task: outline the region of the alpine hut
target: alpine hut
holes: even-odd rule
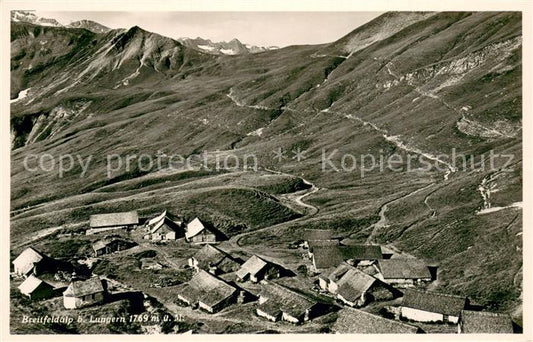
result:
[[[54,293],[54,289],[53,286],[31,274],[18,288],[21,293],[27,296],[32,300],[46,299],[52,297]]]
[[[240,263],[230,255],[224,251],[214,246],[207,244],[191,257],[187,260],[190,267],[194,268],[198,271],[202,269],[216,275],[217,274],[227,273],[237,271],[240,267]]]
[[[215,276],[203,270],[201,270],[194,275],[190,281],[182,286],[177,292],[177,297],[181,302],[194,307],[198,307],[210,313],[216,312],[236,302],[239,292],[236,288]]]
[[[64,307],[68,309],[74,309],[103,302],[105,294],[105,289],[100,278],[95,276],[86,280],[79,280],[71,282],[67,289],[63,293],[63,297]]]
[[[422,291],[411,289],[406,289],[404,295],[400,309],[400,313],[402,317],[416,321],[423,322],[431,322],[458,323],[461,312],[467,304],[467,298],[453,295]]]
[[[189,224],[188,222],[187,228],[185,233],[185,237],[188,242],[197,244],[206,243],[212,243],[216,242],[216,234],[207,228],[203,222],[198,218],[194,218]]]
[[[139,225],[139,220],[137,211],[132,211],[128,212],[111,213],[90,215],[90,229],[86,231],[87,235],[101,232],[106,231],[118,229],[130,229],[135,228]]]

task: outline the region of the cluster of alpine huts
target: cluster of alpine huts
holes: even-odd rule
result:
[[[21,293],[32,300],[42,300],[50,298],[62,293],[64,306],[68,309],[75,309],[105,302],[108,294],[106,281],[96,275],[84,276],[77,274],[69,263],[52,258],[32,247],[28,247],[17,257],[13,261],[14,271],[12,276],[24,279],[18,288]],[[111,233],[96,241],[92,245],[95,257],[122,251],[134,247],[136,243],[117,234],[111,234],[117,231],[129,231],[140,227],[146,231],[144,238],[154,241],[185,239],[191,243],[205,243],[216,242],[218,237],[214,230],[208,229],[200,219],[196,218],[185,225],[182,218],[170,219],[166,211],[149,221],[144,225],[140,225],[139,217],[137,211],[123,212],[91,215],[89,221],[90,228],[85,231],[87,235],[103,233]],[[63,291],[65,284],[68,284],[67,289]]]
[[[426,264],[423,260],[392,253],[384,253],[380,245],[358,244],[333,236],[333,231],[326,229],[314,229],[305,231],[305,239],[301,245],[307,252],[303,256],[312,262],[312,270],[318,274],[319,292],[333,296],[346,307],[338,313],[339,317],[332,329],[340,333],[422,333],[423,329],[414,325],[416,322],[440,324],[444,323],[457,325],[458,333],[513,333],[513,323],[510,315],[473,310],[474,306],[470,304],[468,297],[433,292],[422,290],[428,284],[436,279],[437,266]],[[365,312],[359,309],[374,301],[387,301],[401,297],[401,304],[391,309],[396,319],[388,319]]]
[[[255,311],[257,315],[274,322],[281,320],[297,324],[303,323],[328,311],[329,308],[327,304],[319,302],[274,281],[276,279],[294,274],[285,267],[258,255],[253,255],[245,261],[235,257],[215,246],[207,244],[188,260],[188,265],[196,270],[196,273],[190,281],[182,286],[178,291],[178,298],[182,304],[197,307],[211,313],[215,312],[232,304],[242,304],[248,302],[257,301]]]
[[[71,276],[64,272],[72,271],[72,267],[67,263],[52,258],[44,254],[32,247],[27,247],[19,256],[13,260],[14,272],[14,277],[21,277],[25,278],[18,288],[20,292],[32,300],[41,300],[51,298],[62,292],[64,307],[68,309],[74,309],[90,305],[101,303],[106,299],[106,283],[101,280],[98,276],[93,276],[86,279],[78,279],[75,273]],[[66,277],[69,283],[68,287],[63,291]],[[50,279],[45,281],[45,277]]]
[[[425,285],[436,279],[436,267],[427,265],[424,261],[391,253],[383,253],[380,245],[360,245],[342,241],[332,235],[332,230],[313,229],[304,231],[304,239],[300,247],[304,249],[304,257],[312,264],[310,273],[318,276],[316,289],[320,295],[312,295],[289,288],[275,279],[298,274],[262,255],[252,255],[245,261],[215,246],[223,237],[220,233],[197,218],[186,224],[182,217],[172,217],[165,211],[141,225],[136,210],[132,212],[92,215],[87,235],[116,230],[143,229],[143,239],[155,242],[183,239],[190,244],[205,245],[188,259],[186,266],[194,269],[195,273],[189,281],[171,288],[179,304],[212,313],[217,312],[229,306],[253,302],[256,315],[273,322],[282,321],[300,324],[342,307],[337,313],[338,318],[332,327],[334,333],[420,333],[424,331],[414,322],[456,324],[460,333],[513,333],[513,324],[509,315],[472,310],[467,297],[424,291]],[[52,297],[58,289],[39,278],[40,274],[57,272],[57,261],[29,247],[20,254],[13,262],[15,274],[26,278],[19,288],[21,292],[33,300]],[[72,309],[104,302],[107,296],[106,282],[96,276],[78,279],[74,275],[63,295],[64,307]],[[93,243],[94,257],[118,252],[132,247],[136,243],[113,235],[108,236]],[[394,308],[395,318],[391,319],[365,312],[361,308],[374,301],[390,301],[402,297],[400,306]],[[331,296],[338,305],[321,298]],[[145,267],[143,262],[143,269],[157,267],[151,264]]]

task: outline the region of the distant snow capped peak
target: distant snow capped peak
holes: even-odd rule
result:
[[[252,53],[256,53],[276,49],[279,47],[260,47],[248,44],[244,44],[235,38],[228,42],[214,42],[209,39],[204,39],[200,37],[194,38],[179,38],[178,41],[184,45],[202,52],[217,55],[238,55]]]
[[[84,20],[86,19],[72,22],[68,25],[65,27],[72,28],[83,28],[96,33],[106,33],[110,31],[111,29],[103,25],[98,23],[91,20]]]
[[[22,22],[34,24],[42,26],[46,26],[63,27],[63,25],[54,19],[48,18],[44,18],[37,16],[34,12],[36,11],[22,10],[12,10],[11,13],[11,21],[16,22]]]

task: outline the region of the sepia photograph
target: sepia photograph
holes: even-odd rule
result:
[[[523,214],[526,193],[523,138],[527,124],[531,69],[530,13],[515,5],[473,10],[429,10],[413,7],[336,8],[333,4],[310,10],[304,6],[283,10],[251,5],[223,9],[219,6],[138,8],[125,2],[110,8],[81,5],[3,4],[4,94],[2,112],[5,131],[5,236],[5,333],[12,338],[71,335],[275,334],[399,335],[410,334],[457,337],[464,334],[529,340],[531,317],[524,314],[531,289],[524,285],[531,270]]]

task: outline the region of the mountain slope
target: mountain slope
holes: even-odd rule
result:
[[[36,15],[33,11],[13,10],[10,15],[12,22],[22,22],[34,24],[42,26],[50,26],[59,27],[64,26],[57,21],[57,20],[49,18],[43,18]]]
[[[178,154],[186,157],[208,151],[209,165],[213,166],[216,151],[241,157],[253,153],[262,169],[276,169],[308,180],[321,189],[305,199],[320,209],[315,216],[246,237],[247,243],[281,249],[297,239],[305,226],[328,227],[357,242],[377,242],[439,264],[439,279],[433,289],[470,296],[493,310],[512,312],[520,303],[521,285],[522,212],[517,202],[521,202],[522,172],[521,16],[517,12],[446,13],[389,13],[366,24],[336,42],[314,46],[294,46],[257,54],[218,56],[199,52],[171,39],[136,28],[99,34],[82,29],[42,27],[24,23],[12,23],[11,97],[12,159],[12,239],[20,239],[27,227],[37,230],[56,224],[80,224],[93,205],[105,206],[111,201],[121,201],[116,207],[151,208],[166,199],[170,190],[186,199],[195,189],[136,188],[125,193],[104,193],[106,188],[149,177],[162,177],[161,173],[121,168],[107,178],[105,155]],[[60,179],[57,172],[28,172],[22,165],[27,153],[61,155],[69,153],[95,157],[81,181],[81,167],[74,167]],[[361,175],[360,165],[368,166],[370,157],[361,161],[358,156],[369,155],[386,158],[394,154],[402,155],[401,171],[372,169]],[[481,155],[491,152],[514,156],[510,166],[501,158],[494,161],[494,169],[481,169]],[[340,168],[343,152],[357,157],[357,168],[349,170]],[[407,160],[408,154],[428,159],[434,166],[424,172],[421,160]],[[336,151],[330,161],[340,169],[323,168],[322,157]],[[281,162],[271,157],[279,147],[286,152]],[[305,150],[305,159],[298,161],[291,152]],[[57,209],[58,200],[69,214]]]
[[[111,29],[103,25],[98,23],[91,20],[78,20],[80,21],[75,21],[70,23],[65,27],[72,28],[83,28],[96,33],[105,33],[111,30]]]
[[[178,39],[179,42],[186,46],[202,52],[217,55],[234,55],[263,52],[277,49],[277,47],[270,46],[268,47],[261,47],[242,43],[237,39],[233,39],[228,42],[214,42],[208,39],[198,37],[194,39],[190,38],[182,38]]]

